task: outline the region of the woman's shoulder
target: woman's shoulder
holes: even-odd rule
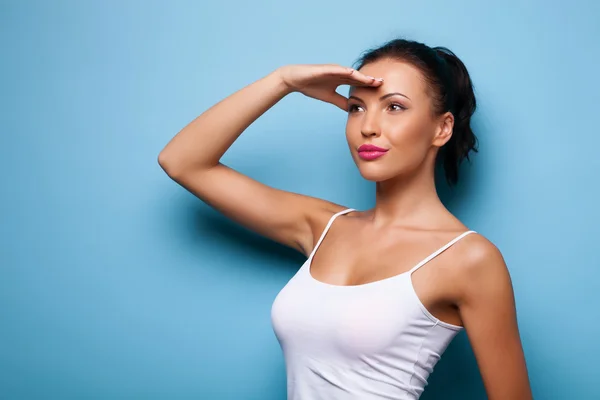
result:
[[[324,231],[328,224],[336,214],[340,214],[345,211],[348,211],[344,214],[352,214],[355,210],[350,207],[345,206],[326,200],[315,198],[315,202],[311,208],[306,210],[306,219],[310,227],[311,236],[306,243],[302,243],[301,245],[306,255],[310,254],[316,243]]]
[[[481,233],[473,231],[472,233],[468,234],[459,241],[459,248],[457,254],[461,262],[456,262],[452,269],[455,278],[455,282],[460,282],[464,293],[467,295],[475,290],[480,291],[491,286],[506,283],[510,285],[510,275],[503,255],[498,247],[489,239]]]
[[[502,254],[498,247],[489,239],[481,233],[473,230],[469,230],[467,235],[462,239],[463,243],[463,263],[468,269],[479,268],[485,264],[493,261],[496,262],[503,258]]]

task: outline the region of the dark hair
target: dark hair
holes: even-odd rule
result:
[[[408,62],[420,70],[424,78],[428,91],[432,98],[433,112],[438,116],[450,110],[455,119],[453,131],[451,138],[439,151],[436,161],[443,166],[446,178],[449,184],[453,185],[457,183],[459,167],[464,158],[470,161],[469,156],[470,151],[477,152],[477,139],[472,130],[470,124],[471,117],[476,110],[476,101],[470,76],[464,64],[451,50],[440,46],[432,48],[420,42],[402,39],[394,39],[377,48],[366,51],[359,59],[355,68],[359,69],[368,64],[383,59],[391,59]]]

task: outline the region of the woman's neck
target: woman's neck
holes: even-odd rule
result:
[[[445,225],[451,215],[439,198],[435,184],[434,171],[421,170],[414,174],[409,174],[380,182],[376,183],[376,203],[371,214],[373,223],[378,227],[399,225],[432,229]]]

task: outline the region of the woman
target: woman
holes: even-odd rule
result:
[[[213,106],[180,131],[160,153],[158,162],[170,177],[223,214],[265,236],[302,252],[309,258],[278,295],[272,307],[272,324],[285,356],[289,399],[419,399],[432,369],[458,331],[465,329],[475,354],[489,399],[496,400],[523,400],[532,398],[517,322],[511,279],[501,253],[488,239],[466,227],[444,207],[437,194],[434,177],[435,165],[440,162],[450,183],[457,183],[459,165],[477,145],[469,123],[476,105],[470,76],[462,62],[448,48],[431,48],[419,42],[396,39],[363,55],[356,69],[335,65],[292,65],[279,68]],[[332,104],[348,112],[346,135],[351,154],[363,178],[376,182],[376,204],[372,210],[357,211],[325,200],[278,190],[264,185],[221,164],[219,160],[236,139],[254,121],[286,95],[295,91]],[[351,85],[348,99],[335,91],[341,84]]]

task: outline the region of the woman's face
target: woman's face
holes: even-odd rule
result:
[[[425,161],[429,160],[433,165],[438,148],[449,140],[454,120],[450,112],[435,118],[432,111],[432,104],[420,71],[410,64],[400,61],[384,59],[363,66],[360,70],[364,74],[385,79],[380,87],[351,87],[349,99],[349,108],[346,129],[346,135],[352,156],[361,174],[365,179],[373,181],[384,181],[397,176],[409,174],[427,165]],[[367,150],[364,145],[373,145],[387,150],[384,152],[358,150]]]

